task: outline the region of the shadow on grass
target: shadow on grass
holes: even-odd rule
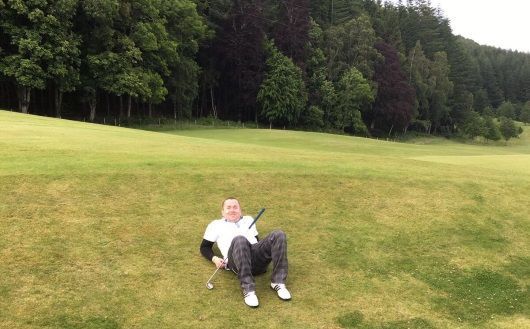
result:
[[[441,292],[437,297],[433,297],[432,302],[439,311],[447,313],[456,320],[474,323],[480,323],[492,319],[497,315],[507,316],[519,313],[529,313],[525,307],[528,303],[528,289],[519,285],[512,277],[483,268],[474,268],[469,270],[454,270],[440,269],[436,272],[419,274],[418,278],[429,284],[432,288]]]
[[[523,282],[529,277],[530,259],[526,257],[512,257],[510,263],[498,269],[479,267],[461,268],[451,265],[449,258],[444,257],[443,253],[434,254],[430,248],[421,247],[429,243],[421,243],[409,235],[401,235],[390,237],[378,242],[376,247],[385,252],[379,254],[378,258],[370,257],[359,244],[360,237],[356,240],[337,234],[334,241],[335,253],[334,257],[326,257],[327,261],[338,267],[362,271],[366,277],[379,278],[399,277],[404,273],[428,285],[433,294],[430,298],[432,307],[444,317],[450,318],[455,321],[478,325],[500,316],[510,316],[518,314],[530,315],[530,299],[527,286]],[[494,230],[485,227],[473,230],[463,230],[462,237],[471,236],[471,240],[463,243],[480,247],[484,250],[502,250],[507,241],[498,237]],[[362,314],[355,312],[340,316],[339,324],[347,328],[401,328],[398,323],[376,325],[362,320]],[[415,328],[414,324],[423,319],[413,319],[403,327]],[[438,241],[436,244],[443,250],[444,244]],[[418,328],[431,328],[421,323]]]
[[[92,317],[85,319],[73,316],[62,315],[55,318],[49,320],[42,324],[46,327],[60,328],[79,329],[117,329],[121,328],[117,321],[113,319],[104,317]]]
[[[384,322],[379,324],[373,324],[373,323],[364,321],[364,315],[359,311],[353,311],[355,312],[345,314],[337,318],[337,321],[340,326],[344,328],[375,329],[436,329],[431,323],[424,319],[420,318],[416,318],[405,320]]]

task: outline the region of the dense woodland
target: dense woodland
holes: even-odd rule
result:
[[[177,120],[208,117],[217,119],[260,123],[274,127],[341,132],[359,135],[389,136],[413,130],[424,133],[473,137],[480,136],[494,140],[516,136],[518,132],[512,120],[530,122],[530,54],[484,46],[452,34],[449,20],[426,0],[415,0],[394,4],[369,0],[66,0],[0,0],[0,108],[18,109],[22,112],[100,122],[106,119],[125,123],[140,119],[159,118]]]

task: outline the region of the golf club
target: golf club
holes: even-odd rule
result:
[[[214,288],[213,284],[211,281],[215,275],[221,267],[218,267],[214,272],[212,275],[208,280],[206,284],[207,289],[211,290],[212,289]],[[266,209],[264,208],[262,208],[259,212],[257,216],[256,216],[251,224],[248,228],[248,229],[252,228],[252,227],[263,213]],[[226,262],[226,259],[223,259],[223,262]]]

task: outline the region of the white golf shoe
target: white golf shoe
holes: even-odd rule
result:
[[[252,292],[244,293],[244,301],[247,306],[252,307],[258,307],[259,305],[258,297],[257,296],[254,291],[250,291]]]
[[[271,288],[276,291],[279,298],[286,301],[291,299],[291,294],[284,284],[271,283]]]

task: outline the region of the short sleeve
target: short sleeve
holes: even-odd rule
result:
[[[215,242],[217,241],[219,237],[219,233],[215,228],[215,222],[211,222],[207,227],[204,234],[203,238],[206,240],[213,242]]]

